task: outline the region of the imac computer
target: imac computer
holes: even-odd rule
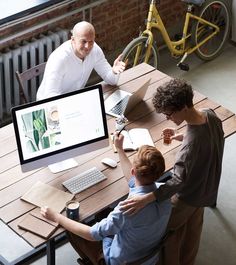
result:
[[[77,165],[73,157],[105,147],[109,145],[109,141],[103,97],[102,89],[101,85],[96,85],[84,89],[30,103],[12,108],[12,116],[16,139],[20,163],[23,172],[31,170],[45,166],[49,166],[50,170],[55,173]]]

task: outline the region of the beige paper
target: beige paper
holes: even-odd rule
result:
[[[43,182],[38,181],[30,190],[21,197],[21,199],[39,207],[47,206],[53,209],[58,212],[62,212],[62,211],[65,207],[67,201],[73,199],[74,195],[57,189],[47,184],[41,183]]]

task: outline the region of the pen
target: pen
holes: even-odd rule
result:
[[[114,153],[117,153],[117,150],[114,144],[114,137],[115,137],[113,133],[112,132],[110,136],[111,138],[111,142]]]

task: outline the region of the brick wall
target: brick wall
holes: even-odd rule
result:
[[[84,20],[90,21],[95,26],[96,32],[96,41],[103,49],[107,59],[112,64],[114,60],[117,56],[131,40],[139,35],[140,27],[144,30],[149,4],[149,0],[67,0],[52,6],[14,21],[0,25],[0,85],[1,93],[5,93],[6,89],[5,84],[3,79],[5,71],[4,62],[4,53],[11,49],[17,48],[16,51],[19,51],[19,46],[24,45],[25,41],[30,41],[49,31],[54,31],[58,28],[67,29],[72,29],[73,25],[79,21]],[[160,9],[160,13],[166,26],[171,31],[175,32],[176,25],[178,25],[182,18],[183,8],[181,0],[161,0]],[[10,115],[4,110],[2,111],[0,105],[0,118],[0,127],[10,122]],[[14,82],[14,70],[6,68],[12,78],[8,83],[10,87],[10,91],[15,91]],[[94,71],[89,80],[89,84],[97,83],[100,79]],[[8,65],[6,60],[7,67],[12,65]]]
[[[51,8],[47,8],[45,13],[41,11],[19,20],[0,26],[0,52],[5,50],[7,48],[21,43],[25,40],[29,40],[33,37],[37,37],[40,33],[43,33],[49,30],[53,30],[58,27],[71,29],[76,22],[84,19],[92,22],[96,30],[96,40],[103,49],[105,53],[110,53],[115,50],[122,50],[128,42],[138,35],[140,26],[144,29],[144,21],[147,16],[149,0],[96,0],[81,0],[73,1],[66,4],[59,4]],[[181,20],[183,12],[183,3],[179,0],[161,0],[160,9],[160,13],[166,26],[169,28],[175,27]]]

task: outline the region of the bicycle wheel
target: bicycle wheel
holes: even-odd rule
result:
[[[145,61],[145,56],[147,48],[146,46],[147,40],[148,38],[144,36],[140,36],[132,40],[126,47],[122,52],[123,56],[123,62],[127,62],[126,69],[130,68],[141,63]],[[151,51],[148,61],[146,62],[156,68],[159,66],[159,56],[157,48],[154,44],[153,46],[152,44]],[[137,56],[136,61],[135,63],[135,59],[137,52],[138,47],[140,49],[139,56]]]
[[[198,16],[208,21],[217,25],[220,29],[219,33],[218,33],[204,44],[200,46],[200,47],[196,49],[195,54],[201,59],[207,61],[211,60],[218,56],[221,53],[222,49],[228,38],[230,26],[231,19],[229,9],[227,3],[223,0],[206,0],[202,6],[199,12]],[[197,45],[208,36],[212,33],[214,29],[209,26],[201,24],[199,21],[195,21],[192,30],[192,35],[193,45]]]

